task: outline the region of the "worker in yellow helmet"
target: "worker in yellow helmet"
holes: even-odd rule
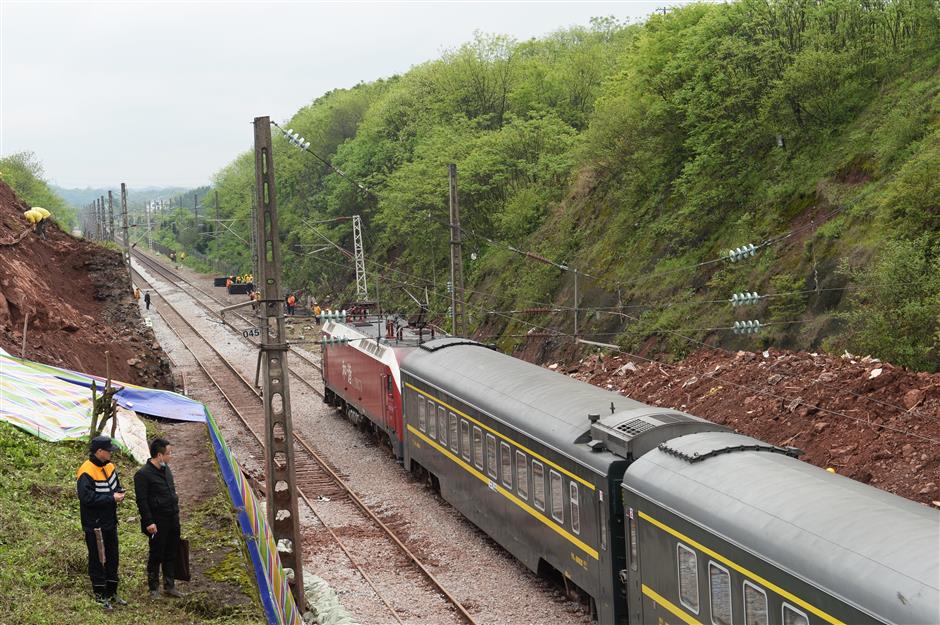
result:
[[[29,223],[34,226],[37,235],[44,239],[45,239],[45,228],[49,218],[51,217],[51,213],[47,209],[40,207],[34,207],[22,213]]]

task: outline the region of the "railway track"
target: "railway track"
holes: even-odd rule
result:
[[[195,291],[198,295],[189,294],[192,299],[210,314],[240,334],[250,328],[254,328],[258,326],[258,321],[236,310],[229,311],[223,316],[215,309],[205,303],[204,299],[208,299],[222,308],[230,305],[195,283],[191,282],[162,263],[139,250],[135,249],[131,251],[135,260],[164,277],[178,288],[182,289],[181,285],[186,285],[186,290]],[[308,366],[313,369],[319,374],[322,370],[319,363],[294,346],[289,346],[290,352]],[[243,338],[256,347],[259,343],[248,336],[242,335]],[[322,391],[317,390],[308,384],[309,388],[322,397]],[[236,325],[231,322],[232,318],[238,319],[240,323]],[[290,371],[296,375],[301,375],[295,371]],[[306,379],[302,375],[302,379],[306,384]]]
[[[442,615],[414,615],[418,620],[413,622],[441,621],[445,613],[454,622],[476,623],[473,618],[454,596],[449,593],[414,553],[345,482],[331,465],[313,445],[295,431],[296,474],[299,500],[305,504],[396,622],[405,624],[401,615],[410,616],[409,599],[417,592],[430,592],[445,611]],[[192,354],[197,364],[213,386],[218,389],[242,425],[250,434],[262,455],[264,416],[261,394],[233,365],[146,277],[135,270],[136,277],[151,290],[162,304],[157,309],[173,332]],[[162,268],[161,274],[175,284],[181,278],[169,269]],[[352,524],[355,528],[352,541],[344,542],[338,534],[348,532]],[[322,397],[322,392],[292,371],[294,376]],[[159,263],[144,261],[145,266],[158,270]],[[327,517],[343,519],[342,525],[328,522]],[[308,530],[303,532],[305,544],[314,532]],[[358,522],[350,524],[350,516],[359,516]],[[181,290],[185,296],[195,299],[191,294]]]

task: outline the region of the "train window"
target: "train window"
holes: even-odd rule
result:
[[[470,461],[470,444],[469,425],[466,420],[461,420],[460,424],[461,432],[461,452],[464,459]]]
[[[502,479],[503,484],[512,489],[512,451],[509,445],[504,442],[500,442],[500,448]]]
[[[564,523],[564,505],[562,483],[561,475],[554,470],[550,470],[551,493],[551,505],[552,517],[561,523]]]
[[[446,409],[442,406],[437,407],[438,418],[439,440],[446,448],[447,442],[447,418]]]
[[[544,472],[542,463],[533,459],[532,464],[533,496],[533,500],[536,508],[542,511],[545,511],[545,493]]]
[[[486,452],[487,472],[493,479],[497,479],[497,448],[495,435],[487,434],[486,437]]]
[[[769,625],[769,616],[767,595],[762,589],[747,581],[744,581],[744,603],[745,625]]]
[[[569,482],[569,492],[571,515],[571,523],[572,531],[576,534],[580,534],[580,521],[579,490],[578,483],[573,482]]]
[[[428,400],[427,405],[428,428],[427,432],[430,438],[433,440],[437,438],[437,429],[436,425],[437,421],[436,417],[435,404]]]
[[[679,595],[680,603],[693,612],[698,614],[699,610],[699,595],[697,561],[697,557],[694,551],[681,544],[677,544],[678,575],[679,587]]]
[[[418,421],[419,429],[423,432],[425,432],[427,427],[426,420],[426,403],[424,398],[419,396],[418,399]]]
[[[452,451],[457,452],[458,450],[458,418],[452,411],[449,415],[449,428],[450,446]]]
[[[474,425],[473,430],[473,450],[474,464],[478,469],[483,470],[484,455],[482,430],[478,427]]]
[[[782,607],[783,625],[809,625],[809,621],[807,615],[789,604],[784,602]]]
[[[731,580],[728,570],[710,561],[708,566],[712,625],[732,625],[732,613]]]
[[[520,496],[526,500],[528,499],[529,485],[529,477],[527,467],[527,459],[524,453],[520,451],[516,451],[517,490]]]

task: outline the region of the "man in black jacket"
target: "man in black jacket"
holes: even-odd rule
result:
[[[115,467],[110,461],[113,452],[117,449],[108,436],[97,436],[91,440],[90,456],[77,471],[77,491],[80,502],[81,521],[88,550],[88,571],[96,598],[109,613],[113,605],[127,605],[126,601],[117,596],[119,555],[116,505],[126,497]]]
[[[182,593],[175,588],[175,562],[180,540],[180,524],[178,498],[172,473],[168,465],[171,455],[171,444],[164,438],[155,438],[150,445],[151,459],[134,475],[135,493],[141,520],[142,531],[149,539],[149,554],[147,566],[148,582],[151,598],[159,598],[160,568],[162,563],[164,582],[164,593],[173,597],[183,597]]]

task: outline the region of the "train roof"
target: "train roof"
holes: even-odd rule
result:
[[[402,359],[402,371],[451,394],[467,404],[604,474],[611,462],[635,457],[662,441],[683,433],[704,429],[727,429],[694,416],[672,410],[648,406],[621,395],[507,355],[469,339],[445,338],[427,342]],[[590,423],[589,414],[598,415],[597,423]]]
[[[805,463],[755,439],[734,433],[707,432],[682,436],[659,446],[634,462],[624,475],[624,485],[736,544],[767,559],[888,622],[903,624],[940,624],[940,512],[916,503]]]

